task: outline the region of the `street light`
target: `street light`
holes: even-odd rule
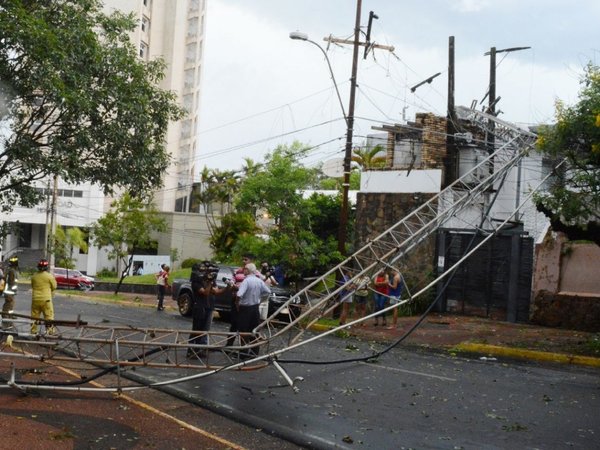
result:
[[[291,39],[307,41],[317,46],[323,53],[327,62],[340,104],[347,126],[346,140],[344,156],[344,176],[342,186],[342,205],[340,210],[340,214],[338,234],[338,250],[342,255],[346,255],[346,245],[349,203],[349,192],[352,152],[354,113],[358,58],[358,52],[360,36],[360,22],[361,0],[358,0],[357,6],[353,53],[353,57],[348,114],[346,115],[329,59],[324,49],[317,43],[309,39],[306,34],[298,31],[289,33]]]
[[[318,47],[323,54],[327,63],[340,105],[343,115],[346,124],[348,120],[339,91],[332,68],[328,56],[326,52],[318,43],[314,41],[309,39],[307,34],[299,31],[290,32],[289,37],[294,40],[299,40],[309,42]]]

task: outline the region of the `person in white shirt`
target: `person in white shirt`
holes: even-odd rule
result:
[[[245,277],[239,288],[237,294],[239,298],[238,323],[238,328],[240,332],[250,332],[259,325],[260,321],[259,305],[261,301],[261,296],[270,294],[271,290],[266,284],[256,273],[256,267],[254,263],[249,263],[244,266]],[[252,355],[258,355],[257,349],[250,349],[249,352]],[[242,338],[242,344],[247,343]]]
[[[163,304],[166,291],[169,287],[169,277],[170,267],[164,264],[161,271],[156,275],[157,293],[157,300],[158,304],[157,306],[157,310],[160,311],[164,310],[164,304]]]

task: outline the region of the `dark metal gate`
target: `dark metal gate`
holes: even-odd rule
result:
[[[457,312],[463,314],[480,316],[512,322],[528,322],[533,264],[533,240],[522,229],[502,230],[478,249],[447,278],[440,281],[437,294],[441,294],[438,306],[440,311]],[[437,236],[437,269],[448,269],[485,238],[472,230],[440,229]]]

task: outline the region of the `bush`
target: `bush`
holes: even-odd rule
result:
[[[183,260],[181,264],[181,268],[183,269],[186,268],[190,268],[196,263],[200,263],[203,261],[202,260],[195,258],[188,258],[184,260]]]
[[[100,278],[112,278],[117,277],[117,274],[115,270],[111,270],[107,268],[104,268],[98,272],[96,276]]]

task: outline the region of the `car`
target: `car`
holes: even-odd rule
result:
[[[182,316],[189,317],[192,315],[192,294],[191,283],[189,279],[175,279],[172,283],[172,299],[177,302],[179,312]],[[220,294],[215,297],[215,310],[219,312],[219,317],[226,321],[230,320],[233,303],[233,289],[226,289]],[[268,297],[268,316],[273,313],[288,300],[292,293],[289,289],[276,286],[270,288],[272,292]],[[224,288],[235,280],[235,273],[238,268],[233,266],[221,265],[216,265],[214,271],[215,280],[217,287]],[[288,311],[282,311],[284,316],[289,316]]]
[[[95,281],[93,277],[89,277],[74,269],[61,268],[55,267],[51,271],[57,282],[57,288],[62,289],[94,290]]]

